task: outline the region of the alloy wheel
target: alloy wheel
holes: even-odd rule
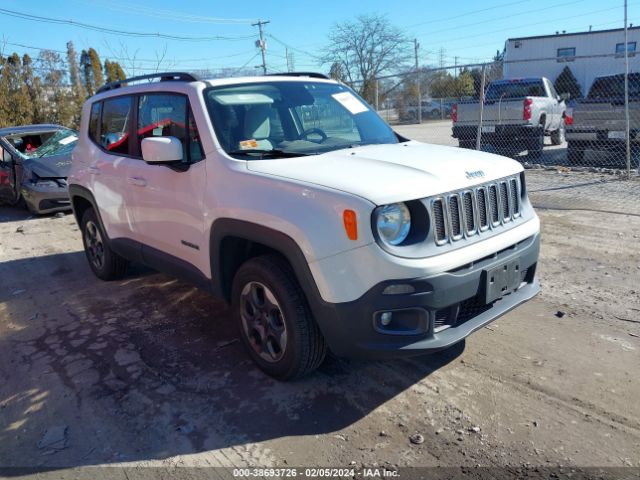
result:
[[[278,301],[272,291],[266,286],[259,282],[249,282],[243,287],[240,297],[240,314],[244,333],[254,351],[266,362],[273,363],[280,361],[286,350],[288,336],[283,314]]]

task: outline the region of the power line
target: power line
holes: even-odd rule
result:
[[[107,28],[76,21],[56,18],[39,16],[11,10],[0,8],[0,14],[25,20],[54,24],[63,24],[100,32],[109,34],[134,37],[155,38],[161,38],[170,40],[200,42],[222,40],[226,40],[230,41],[237,40],[246,40],[254,37],[253,35],[229,37],[221,36],[205,36],[199,37],[167,34],[146,32],[136,32]]]
[[[540,22],[528,23],[524,25],[511,26],[503,29],[497,30],[492,30],[491,34],[492,33],[497,33],[519,29],[521,30],[524,27],[528,27],[540,25],[549,25],[549,21],[550,20],[546,19]],[[480,34],[465,36],[459,36],[454,38],[448,39],[440,40],[441,43],[456,42],[454,41],[464,40],[481,37],[486,37],[486,32]],[[608,11],[615,10],[619,9],[619,6],[603,9],[597,10],[577,15],[573,15],[572,18],[573,19],[587,16]],[[425,35],[424,35],[418,38],[425,38]],[[446,48],[449,50],[453,50],[448,47]]]
[[[428,35],[432,35],[449,31],[456,30],[466,29],[467,27],[471,27],[479,25],[493,22],[499,20],[509,19],[513,17],[527,14],[536,13],[578,3],[583,3],[584,0],[573,0],[573,1],[557,4],[542,8],[514,13],[510,15],[499,17],[495,17],[485,20],[463,25],[457,25],[456,27],[448,28],[440,30],[433,31],[429,31]]]
[[[103,8],[118,12],[126,11],[149,17],[189,23],[215,24],[236,25],[240,25],[251,24],[256,19],[236,19],[213,17],[189,14],[173,10],[163,10],[135,5],[130,5],[118,3],[106,4],[110,2],[89,2],[78,0],[72,0],[77,3],[88,4],[93,7],[97,5]]]
[[[321,61],[323,59],[322,58],[309,52],[292,46],[288,44],[271,34],[267,34],[267,36],[271,38],[281,45],[290,49],[291,50],[301,53],[310,57]]]
[[[486,8],[469,12],[455,16],[432,20],[427,21],[405,26],[404,28],[411,28],[415,27],[429,24],[442,22],[450,20],[457,19],[462,17],[484,12],[507,6],[511,6],[528,2],[528,0],[519,0],[514,2],[510,2]]]
[[[206,57],[199,58],[181,59],[180,60],[172,59],[171,62],[177,64],[193,62],[206,61],[244,56],[253,52],[254,51],[245,51],[227,55]],[[0,42],[0,44],[36,50],[44,50],[66,55],[67,51],[53,49],[51,48],[41,47],[11,42]],[[157,63],[159,59],[122,57],[110,55],[106,55],[105,58],[122,61],[148,62]]]

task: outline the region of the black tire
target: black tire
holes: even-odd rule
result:
[[[570,142],[568,142],[567,153],[567,161],[569,165],[574,166],[582,165],[584,161],[584,156],[585,150],[581,145]]]
[[[82,236],[85,253],[90,267],[96,276],[101,279],[106,281],[115,280],[123,277],[126,273],[129,263],[128,261],[111,250],[106,234],[102,228],[100,223],[94,210],[90,208],[86,210],[82,218],[81,225]]]
[[[459,140],[459,146],[460,148],[469,149],[475,149],[476,145],[476,143],[475,141],[463,140]]]
[[[528,153],[528,157],[532,159],[539,159],[542,155],[543,150],[544,146],[544,133],[541,128],[540,134],[533,138],[528,141],[527,147]]]
[[[309,374],[321,365],[326,355],[327,347],[319,328],[312,315],[306,299],[288,263],[281,256],[270,254],[252,258],[243,264],[234,277],[232,291],[232,301],[233,315],[237,319],[242,341],[252,359],[263,372],[279,380],[291,380]],[[279,339],[275,335],[278,331]],[[283,338],[285,345],[281,345]]]
[[[564,143],[565,139],[565,126],[561,125],[559,128],[551,133],[551,141],[553,145],[560,145]]]

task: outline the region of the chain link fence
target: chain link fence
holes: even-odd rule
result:
[[[546,78],[542,72],[518,78],[504,78],[505,62],[500,61],[420,70],[377,79],[374,103],[380,115],[401,134],[414,140],[469,149],[475,149],[510,157],[520,162],[528,169],[529,190],[534,203],[550,208],[589,208],[640,215],[640,114],[640,73],[613,72],[595,77],[592,83],[581,88],[569,70],[565,69],[557,78]],[[535,71],[535,62],[528,60],[527,71]]]

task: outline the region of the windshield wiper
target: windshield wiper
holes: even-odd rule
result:
[[[243,150],[242,149],[238,150],[233,150],[228,152],[229,155],[258,155],[262,158],[267,157],[275,157],[290,158],[306,156],[312,155],[315,153],[302,153],[298,152],[286,151],[278,149],[247,149]]]

